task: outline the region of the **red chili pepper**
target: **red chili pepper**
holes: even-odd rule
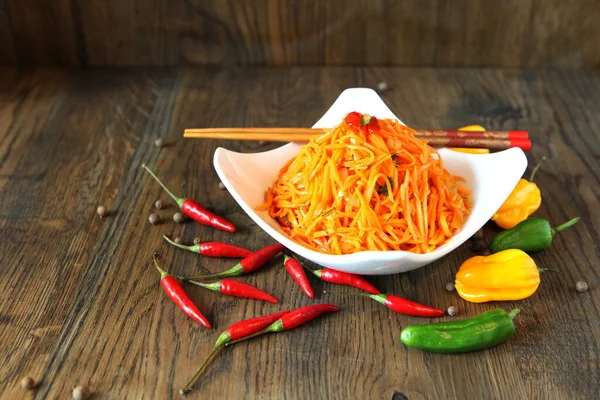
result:
[[[368,133],[373,134],[378,134],[380,131],[380,126],[376,117],[372,116],[366,126],[367,130]]]
[[[285,314],[290,312],[289,310],[285,310],[279,312],[264,316],[249,319],[238,322],[232,325],[220,334],[213,348],[201,365],[183,389],[180,390],[180,394],[184,394],[192,389],[190,388],[203,371],[206,366],[215,353],[225,345],[230,342],[244,338],[260,331],[269,326]]]
[[[306,275],[302,266],[299,261],[292,257],[290,257],[286,254],[284,254],[284,265],[287,271],[293,278],[298,284],[306,295],[311,298],[314,298],[314,292]]]
[[[363,116],[363,114],[356,112],[349,112],[344,119],[346,123],[350,126],[354,126],[359,128],[360,129],[362,125],[361,123]]]
[[[326,268],[319,270],[311,270],[312,273],[324,281],[331,283],[346,285],[358,288],[375,295],[380,294],[380,291],[364,279],[356,275],[349,273],[328,268]]]
[[[245,340],[264,334],[291,330],[312,320],[324,313],[329,312],[336,312],[340,310],[337,306],[330,304],[316,304],[298,308],[287,313],[263,330],[235,341],[226,344],[227,346]]]
[[[207,210],[198,203],[192,200],[176,197],[162,182],[151,170],[151,169],[144,164],[142,166],[160,185],[175,201],[183,214],[200,223],[206,225],[229,232],[235,232],[236,228],[229,221]]]
[[[399,296],[380,294],[378,295],[370,295],[371,298],[385,305],[390,309],[395,312],[407,315],[426,317],[439,317],[445,315],[445,311],[408,300]]]
[[[171,300],[190,317],[204,326],[211,329],[211,325],[207,318],[202,314],[190,298],[189,298],[180,284],[175,278],[167,273],[159,266],[157,256],[155,253],[153,259],[155,265],[161,275],[161,285]]]
[[[363,114],[356,112],[349,112],[344,119],[347,125],[355,127],[364,132],[372,134],[380,132],[380,126],[377,118],[367,114]]]
[[[252,251],[235,245],[219,242],[206,242],[191,246],[179,244],[173,241],[165,235],[162,235],[164,239],[171,244],[182,249],[198,253],[204,256],[211,257],[241,258],[247,257],[253,254]]]
[[[316,304],[314,305],[310,305],[298,308],[286,314],[280,318],[280,325],[277,320],[272,326],[277,325],[270,330],[273,332],[278,332],[283,330],[287,331],[295,328],[308,322],[322,314],[328,312],[336,312],[340,310],[337,306],[330,304]]]
[[[231,279],[225,279],[212,283],[207,284],[184,278],[178,277],[180,279],[198,286],[225,294],[230,296],[262,300],[273,303],[278,303],[278,300],[269,294],[253,286]]]
[[[274,322],[279,319],[285,314],[289,313],[291,310],[285,310],[279,312],[259,317],[249,319],[233,324],[222,333],[217,340],[216,346],[222,346],[229,342],[241,339],[247,336],[251,335],[260,331],[271,325]]]
[[[271,259],[286,248],[280,244],[275,244],[259,250],[242,260],[232,268],[223,272],[215,274],[198,276],[186,278],[187,279],[211,279],[216,278],[238,276],[251,273],[264,265]]]
[[[401,314],[422,317],[439,317],[445,315],[445,311],[408,300],[399,296],[384,294],[347,293],[346,294],[365,296],[377,301],[386,306],[393,311]]]

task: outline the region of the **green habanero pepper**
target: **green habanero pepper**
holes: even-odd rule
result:
[[[491,253],[496,253],[504,250],[513,249],[518,249],[527,252],[534,252],[543,250],[551,245],[554,234],[570,227],[579,221],[579,216],[557,227],[552,228],[547,220],[540,218],[530,218],[523,221],[518,224],[513,228],[499,233],[493,238],[490,244],[490,249]]]
[[[432,352],[445,353],[464,353],[488,348],[498,345],[514,335],[515,329],[513,322],[514,317],[519,313],[519,309],[515,309],[508,313],[501,309],[495,309],[478,315],[478,316],[458,321],[433,323],[424,325],[409,325],[402,330],[400,340],[408,347],[413,347]]]

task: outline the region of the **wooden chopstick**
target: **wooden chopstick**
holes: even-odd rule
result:
[[[185,129],[184,134],[185,138],[217,139],[240,140],[258,140],[278,142],[308,142],[312,136],[324,133],[324,129],[302,128],[205,128],[203,129]]]
[[[433,147],[451,147],[484,148],[495,150],[501,150],[513,147],[520,147],[527,152],[532,146],[526,131],[491,131],[477,132],[453,130],[416,130],[416,137],[425,140]],[[243,140],[281,142],[308,142],[312,136],[322,134],[325,130],[310,128],[191,128],[184,131],[184,138]]]

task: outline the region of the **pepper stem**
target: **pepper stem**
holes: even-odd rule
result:
[[[508,313],[508,315],[511,319],[512,321],[520,311],[518,308],[516,308],[514,309]]]
[[[182,249],[194,252],[196,252],[195,248],[197,245],[192,246],[188,246],[181,244],[175,242],[170,239],[167,235],[163,235],[163,238],[169,243],[173,245]]]
[[[322,270],[313,270],[309,269],[306,267],[304,268],[306,268],[313,274],[319,278],[321,278],[322,272]]]
[[[202,280],[220,278],[237,276],[240,275],[234,272],[225,271],[220,273],[208,275],[204,275],[189,277],[181,277],[181,279],[186,280]]]
[[[215,291],[220,292],[220,284],[221,282],[219,281],[212,283],[207,284],[195,281],[188,278],[180,277],[178,275],[178,278],[194,285],[202,287],[206,289],[212,290]]]
[[[385,304],[386,295],[384,294],[374,294],[359,292],[346,292],[330,291],[326,292],[329,293],[337,294],[350,295],[357,295],[370,298],[382,304]]]
[[[172,197],[179,207],[181,208],[181,206],[185,200],[174,195],[162,182],[153,172],[146,164],[142,164],[142,167],[153,177],[155,181],[157,181],[162,188],[168,193],[170,197]]]
[[[222,346],[215,346],[208,355],[203,362],[199,368],[194,374],[185,386],[184,388],[180,389],[180,394],[184,394],[190,391],[191,391],[191,387],[201,374],[204,370],[208,364],[208,361],[211,360],[214,355],[218,350],[222,348]]]
[[[158,258],[159,258],[157,253],[154,253],[153,256],[153,261],[155,266],[160,273],[161,275],[161,279],[166,276],[168,276],[168,273],[163,270],[160,266],[158,262]]]
[[[580,217],[576,217],[554,228],[552,228],[552,233],[554,236],[554,234],[562,231],[572,226],[577,223],[580,219]]]
[[[546,158],[544,155],[534,168],[529,178],[529,181],[533,181],[534,178],[538,170],[542,164],[546,159]]]
[[[233,267],[228,270],[219,273],[208,275],[204,275],[185,278],[185,279],[189,280],[198,279],[203,279],[201,280],[209,279],[238,276],[243,274],[243,267],[238,263]]]
[[[371,120],[372,116],[368,114],[363,114],[363,117],[361,119],[361,126],[366,126]]]
[[[563,275],[562,272],[554,269],[544,268],[538,268],[538,270],[540,273],[547,272],[555,272],[561,274],[559,275]]]

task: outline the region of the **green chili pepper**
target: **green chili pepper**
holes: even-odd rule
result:
[[[402,330],[400,340],[408,347],[413,347],[432,352],[445,353],[460,353],[474,351],[492,347],[502,343],[513,335],[515,331],[513,319],[519,313],[519,309],[515,309],[508,313],[501,309],[496,309],[480,314],[475,317],[458,321],[433,323],[424,325],[409,325]]]
[[[540,251],[547,248],[551,245],[554,234],[559,232],[573,225],[579,221],[579,216],[557,227],[552,228],[547,220],[540,218],[529,218],[517,224],[514,228],[498,233],[492,240],[490,244],[490,252],[495,253],[510,249],[519,249],[526,252],[531,252]]]

